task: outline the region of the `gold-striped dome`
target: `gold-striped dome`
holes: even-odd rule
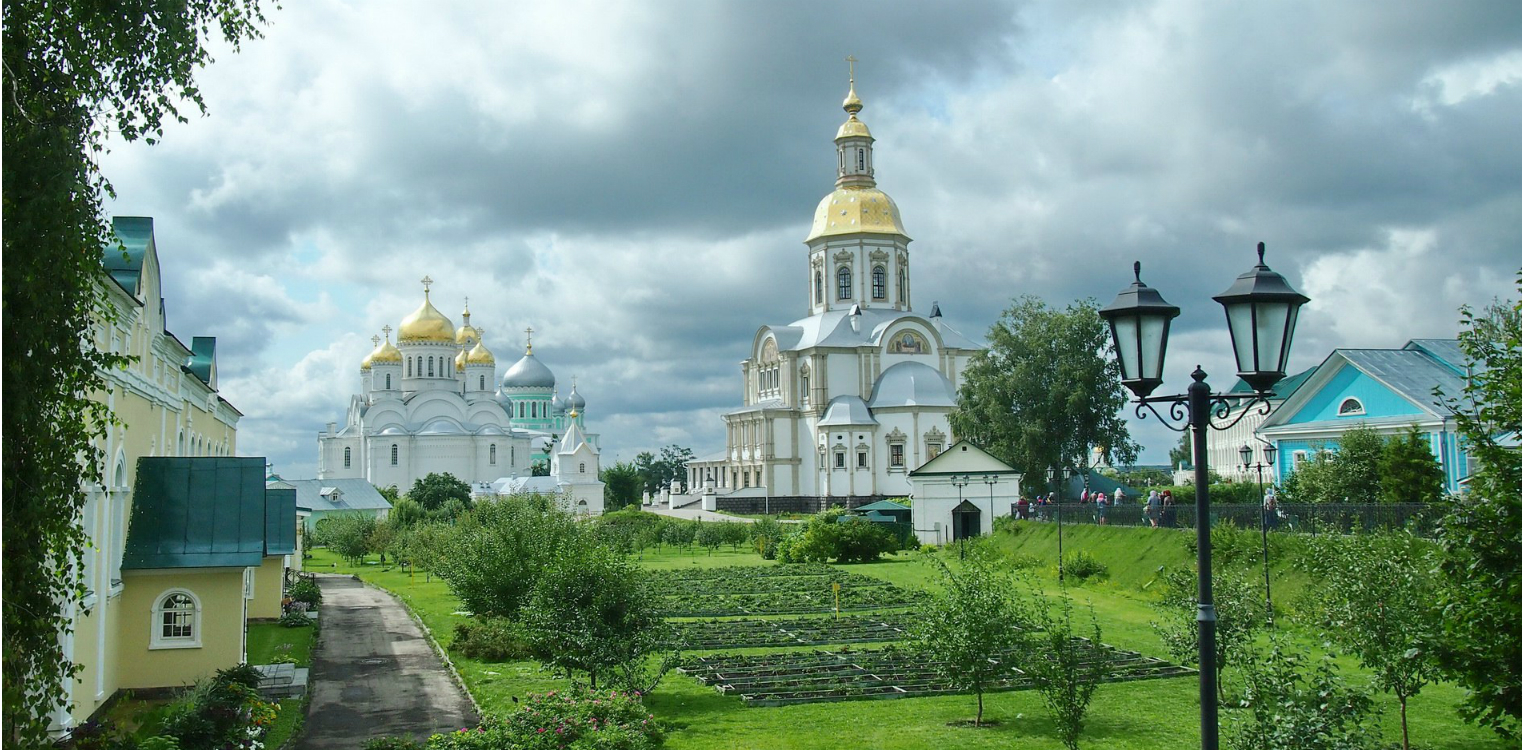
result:
[[[491,352],[484,347],[484,343],[478,341],[475,345],[469,352],[467,356],[467,364],[495,364],[495,359]]]
[[[462,314],[462,323],[455,333],[455,343],[464,348],[468,349],[481,340],[481,332],[470,324],[471,315],[467,301]]]
[[[845,186],[825,196],[818,205],[810,233],[805,242],[821,237],[864,232],[902,235],[906,236],[897,206],[887,194],[876,188]]]
[[[425,289],[425,299],[418,309],[403,320],[398,332],[398,340],[404,343],[417,342],[455,343],[455,330],[451,321],[431,304]]]

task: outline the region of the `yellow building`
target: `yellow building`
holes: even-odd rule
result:
[[[178,686],[217,668],[235,665],[243,659],[244,596],[265,593],[278,605],[279,593],[266,566],[262,548],[257,561],[228,567],[160,570],[123,565],[140,459],[159,457],[231,457],[236,452],[236,429],[241,413],[218,393],[215,337],[194,337],[189,347],[166,329],[164,297],[151,217],[118,217],[113,222],[121,245],[104,248],[101,282],[114,320],[98,320],[90,334],[96,348],[133,357],[127,366],[104,373],[107,390],[98,395],[118,420],[95,445],[104,459],[104,485],[85,487],[86,500],[80,521],[89,539],[82,571],[88,593],[72,613],[73,631],[64,637],[65,655],[82,668],[69,688],[69,704],[54,717],[61,728],[69,728],[93,714],[120,689]],[[162,647],[165,617],[178,618],[187,598],[199,609],[188,613],[199,622],[197,639],[175,642],[175,648]],[[262,490],[263,461],[258,459],[259,486]],[[261,514],[259,536],[263,540],[265,522]],[[192,596],[175,600],[181,588]]]

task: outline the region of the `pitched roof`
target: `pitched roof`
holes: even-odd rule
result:
[[[1450,397],[1463,393],[1464,383],[1462,375],[1443,362],[1423,351],[1408,349],[1397,350],[1379,349],[1338,349],[1339,353],[1358,369],[1424,409],[1435,413],[1446,414],[1449,410],[1432,393],[1437,387]]]
[[[886,511],[890,512],[899,511],[911,511],[910,507],[888,500],[883,500],[860,506],[854,509],[856,511],[864,511],[875,512]]]
[[[147,457],[139,459],[129,528],[121,568],[126,569],[244,567],[260,565],[266,553],[266,495],[263,458],[189,458]]]
[[[919,467],[909,472],[910,477],[923,476],[959,474],[974,474],[981,475],[1013,473],[1018,474],[1017,470],[973,443],[960,439],[942,452]]]
[[[152,217],[137,217],[119,216],[113,218],[113,227],[119,244],[108,244],[103,249],[103,266],[113,280],[132,295],[137,296],[143,271],[143,262],[154,242]]]
[[[265,555],[277,555],[294,554],[296,550],[296,525],[297,521],[296,490],[290,487],[276,487],[267,485],[265,492]]]
[[[301,510],[317,512],[390,509],[391,505],[372,484],[363,479],[286,479],[282,482],[296,489],[296,507]],[[338,489],[339,493],[335,502],[331,492],[325,493],[327,489]]]

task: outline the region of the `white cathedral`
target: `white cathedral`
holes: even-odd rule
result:
[[[750,357],[742,363],[744,405],[724,413],[728,442],[723,454],[688,462],[689,488],[722,495],[841,497],[904,496],[911,494],[909,472],[937,455],[952,442],[947,416],[956,404],[958,381],[971,355],[983,347],[944,324],[937,304],[925,316],[912,311],[909,242],[896,204],[874,181],[873,136],[857,116],[863,106],[854,90],[854,75],[843,106],[849,117],[836,133],[837,171],[836,188],[819,202],[808,238],[808,316],[786,325],[764,325],[755,334]]]
[[[359,364],[360,392],[351,397],[345,424],[329,423],[319,437],[318,478],[361,478],[379,487],[395,486],[405,493],[417,479],[435,472],[447,472],[472,485],[475,494],[543,493],[559,496],[565,509],[597,515],[603,511],[603,484],[599,479],[598,435],[585,432],[585,400],[574,385],[564,399],[558,394],[554,373],[534,356],[530,328],[525,354],[497,380],[495,359],[482,340],[482,332],[471,325],[468,299],[458,328],[430,302],[431,280],[425,277],[423,303],[400,323],[396,344],[391,343],[389,325],[373,341],[376,347]],[[535,465],[548,465],[549,476],[530,476]]]

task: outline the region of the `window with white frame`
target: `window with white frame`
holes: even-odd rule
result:
[[[1338,416],[1349,416],[1362,415],[1366,414],[1364,406],[1358,399],[1350,397],[1342,401],[1338,410]]]
[[[489,464],[495,465],[497,461],[497,447],[494,443],[489,446]]]
[[[392,444],[390,452],[390,465],[394,466],[398,465],[399,450],[397,444]]]
[[[849,268],[842,266],[837,270],[837,297],[841,300],[847,300],[851,298],[852,294],[852,285],[851,272]]]
[[[163,593],[156,599],[153,612],[150,649],[187,648],[199,648],[201,644],[201,607],[194,595],[182,588]]]
[[[904,444],[900,442],[889,444],[890,454],[890,468],[904,468]]]
[[[845,469],[846,463],[846,453],[842,450],[837,450],[835,453],[835,469]]]
[[[343,462],[344,468],[351,468],[351,447],[344,447],[344,454]]]
[[[874,300],[879,300],[886,299],[886,271],[883,266],[879,265],[873,268],[871,273],[872,285],[872,295]]]

